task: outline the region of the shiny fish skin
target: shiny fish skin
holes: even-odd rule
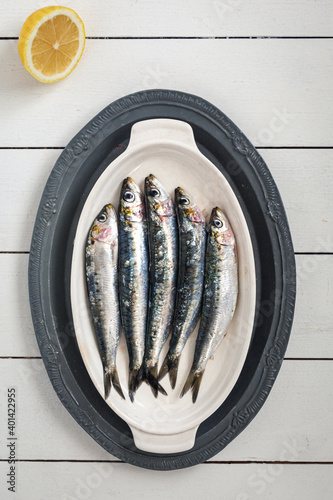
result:
[[[192,367],[180,396],[181,398],[191,387],[193,404],[196,401],[203,374],[208,361],[217,349],[226,333],[234,314],[236,306],[238,291],[238,270],[235,238],[229,222],[223,211],[216,206],[212,212],[208,229],[205,264],[205,276],[202,314]]]
[[[159,375],[160,381],[168,371],[172,388],[176,386],[177,373],[180,356],[187,341],[194,329],[200,316],[204,276],[204,261],[206,236],[205,219],[201,211],[194,202],[192,197],[182,188],[178,187],[175,191],[175,200],[177,215],[179,235],[179,261],[175,315],[173,323],[172,335],[168,352],[161,368]]]
[[[132,402],[134,400],[135,386],[135,380],[142,364],[144,352],[148,301],[148,249],[147,224],[144,195],[134,181],[129,177],[123,181],[118,212],[119,216],[119,297],[121,317],[129,354],[129,395]]]
[[[160,392],[167,394],[157,380],[158,361],[161,350],[170,332],[171,328],[174,310],[176,291],[177,267],[177,236],[177,224],[175,210],[170,196],[162,184],[151,174],[145,180],[145,190],[147,210],[149,251],[149,271],[150,275],[149,286],[149,301],[145,351],[143,363],[137,378],[138,386],[143,379],[150,385],[155,396]]]
[[[121,397],[125,400],[119,381],[116,365],[116,355],[120,334],[120,319],[118,297],[117,261],[118,257],[118,240],[117,217],[113,207],[110,203],[104,207],[94,221],[90,229],[86,245],[86,274],[90,307],[98,344],[103,366],[104,378],[105,400],[109,396],[112,384]]]

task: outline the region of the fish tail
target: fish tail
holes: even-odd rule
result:
[[[104,371],[104,384],[105,396],[105,400],[109,397],[112,385],[113,385],[117,393],[124,399],[125,399],[124,395],[121,388],[118,375],[117,369],[115,366],[110,369]]]
[[[134,396],[137,389],[141,384],[142,380],[142,376],[140,381],[138,378],[139,372],[141,370],[137,369],[130,369],[129,372],[129,380],[128,385],[129,391],[129,395],[131,402],[134,402]]]
[[[137,374],[133,383],[132,397],[133,396],[144,380],[150,386],[156,399],[159,392],[165,396],[168,395],[161,385],[158,380],[157,373],[157,365],[149,367],[142,364],[140,369]]]
[[[150,386],[155,397],[157,397],[159,392],[166,396],[167,396],[167,393],[158,381],[157,365],[153,366],[146,369],[145,377],[147,382]]]
[[[197,399],[204,371],[203,369],[197,376],[192,385],[192,402],[195,403]]]
[[[145,378],[144,369],[143,365],[141,365],[140,369],[135,371],[137,372],[133,381],[132,383],[131,380],[131,371],[130,374],[130,379],[129,383],[131,383],[131,387],[130,391],[132,394],[133,399],[134,397],[134,395],[137,390],[140,386]],[[131,395],[130,393],[130,397],[131,399]]]
[[[188,376],[181,392],[180,397],[181,398],[187,393],[192,386],[194,382],[195,378],[195,373],[192,371],[191,370]]]
[[[169,371],[169,358],[170,360],[168,353],[165,357],[158,375],[158,380],[162,380],[164,377]]]
[[[167,394],[163,387],[159,383],[158,381],[157,366],[149,367],[142,365],[140,369],[137,374],[133,384],[133,393],[135,393],[137,389],[141,384],[144,380],[150,386],[153,392],[156,398],[159,392],[166,396]]]
[[[188,392],[191,387],[192,391],[192,399],[193,403],[195,403],[197,399],[199,390],[200,388],[201,382],[204,372],[204,370],[200,371],[202,372],[196,373],[197,372],[191,370],[180,395],[180,397],[182,397]]]
[[[174,389],[176,384],[177,378],[178,368],[180,357],[172,357],[167,354],[164,360],[162,365],[158,376],[158,380],[160,380],[167,374],[165,373],[169,373],[170,384],[171,384],[172,389]]]

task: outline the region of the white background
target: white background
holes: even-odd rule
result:
[[[1,112],[0,157],[1,204],[0,217],[0,322],[0,499],[34,499],[167,499],[171,498],[240,500],[265,499],[331,500],[333,483],[333,427],[332,423],[333,327],[333,230],[332,55],[332,3],[328,0],[253,1],[159,0],[67,0],[66,5],[75,9],[85,22],[87,39],[85,51],[79,65],[66,80],[46,86],[33,79],[22,66],[17,50],[17,38],[25,18],[33,11],[48,4],[43,1],[21,0],[6,2],[2,0],[0,7],[0,108]],[[78,131],[103,108],[119,97],[143,89],[156,87],[177,89],[196,94],[212,102],[229,116],[258,148],[275,178],[285,204],[295,247],[298,276],[298,289],[294,326],[282,369],[266,403],[256,418],[240,436],[210,461],[192,468],[168,472],[153,472],[121,463],[93,441],[62,406],[50,384],[39,353],[30,317],[27,288],[27,268],[33,223],[45,182],[61,150]],[[7,387],[17,387],[17,432],[17,493],[7,491]]]

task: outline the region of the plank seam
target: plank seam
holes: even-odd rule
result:
[[[333,358],[326,357],[324,358],[303,358],[291,357],[287,357],[283,359],[285,360],[283,361],[333,361]]]
[[[40,356],[0,356],[0,359],[42,359],[42,357]]]
[[[320,150],[333,149],[333,146],[256,146],[255,145],[256,149],[265,150],[294,150],[292,149],[299,150],[307,150],[311,149],[316,150]]]
[[[269,461],[265,460],[259,461],[252,460],[246,461],[238,461],[234,460],[236,461],[207,461],[202,463],[207,464],[270,464],[293,465],[333,465],[333,462],[329,461],[319,461],[315,462],[311,461],[294,461],[296,462],[290,461]]]
[[[286,35],[284,36],[257,35],[253,36],[86,36],[86,40],[208,40],[255,40],[259,39],[268,40],[274,39],[283,40],[283,39],[290,40],[302,40],[311,39],[309,40],[317,39],[321,40],[332,39],[332,36],[308,36],[304,35],[296,36],[290,36]],[[8,41],[9,40],[18,40],[20,37],[12,37],[0,37],[0,40]]]
[[[218,464],[234,465],[265,464],[271,464],[294,465],[333,465],[333,461],[280,461],[258,460],[232,460],[228,461],[206,461],[201,464],[211,465]],[[46,462],[53,463],[110,463],[125,464],[126,462],[119,460],[100,460],[78,459],[16,459],[15,462],[23,462],[42,463]],[[6,459],[0,459],[0,462],[8,462],[8,458]]]
[[[21,254],[25,255],[29,255],[30,252],[28,251],[0,251],[0,254],[12,254],[16,255],[16,254],[20,255]]]
[[[295,255],[333,255],[333,252],[295,252]]]

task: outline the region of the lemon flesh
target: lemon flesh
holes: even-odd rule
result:
[[[75,12],[69,8],[56,6],[40,9],[29,16],[22,27],[19,39],[18,48],[19,53],[24,66],[36,79],[42,82],[47,83],[55,82],[64,78],[73,70],[81,57],[85,43],[85,32],[83,22]]]

